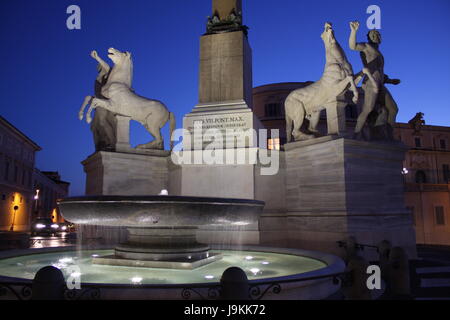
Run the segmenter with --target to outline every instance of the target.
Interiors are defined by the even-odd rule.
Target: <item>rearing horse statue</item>
[[[306,140],[312,138],[318,133],[317,128],[321,111],[326,108],[326,105],[334,101],[347,90],[350,89],[353,93],[353,103],[357,103],[359,96],[356,84],[360,82],[362,78],[362,72],[357,75],[355,80],[352,67],[348,61],[344,51],[335,38],[333,29],[331,23],[326,23],[324,31],[321,36],[325,45],[326,53],[326,65],[321,79],[306,87],[295,90],[289,94],[285,102],[285,107],[287,138],[287,142],[291,142],[293,136],[295,140]],[[309,133],[304,133],[300,131],[306,117],[310,123],[308,129]]]
[[[170,137],[175,129],[175,118],[172,112],[169,112],[166,106],[161,101],[146,98],[138,95],[131,89],[133,68],[132,58],[130,52],[122,52],[111,47],[108,51],[108,57],[113,61],[114,65],[108,77],[107,83],[103,86],[101,92],[105,99],[89,96],[86,97],[82,106],[79,112],[79,119],[82,120],[86,106],[90,105],[86,115],[86,120],[89,124],[92,120],[91,113],[94,109],[99,107],[120,115],[127,116],[143,125],[147,130],[155,139],[148,143],[137,146],[137,148],[146,149],[164,149],[163,139],[160,130],[170,120]]]

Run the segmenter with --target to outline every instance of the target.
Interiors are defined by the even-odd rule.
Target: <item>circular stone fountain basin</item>
[[[255,200],[176,196],[86,196],[67,198],[58,201],[58,205],[65,219],[76,224],[105,226],[136,227],[163,227],[184,226],[182,227],[209,225],[246,225],[257,222],[264,206],[264,202]]]
[[[113,227],[126,227],[128,231],[128,237],[127,241],[116,246],[114,254],[95,259],[94,263],[111,265],[153,267],[176,269],[188,269],[197,268],[221,258],[219,255],[211,255],[207,244],[197,243],[196,234],[198,227],[203,225],[242,226],[257,222],[264,206],[264,202],[253,200],[217,198],[174,196],[86,196],[84,197],[68,198],[58,201],[58,205],[64,218],[70,222],[82,225],[95,225]]]
[[[332,277],[305,281],[306,278],[336,274],[344,271],[345,265],[342,260],[329,254],[295,249],[265,248],[257,246],[245,246],[240,248],[228,247],[225,251],[214,248],[212,252],[221,254],[223,259],[194,270],[172,270],[153,268],[139,268],[97,265],[91,263],[98,256],[110,254],[114,251],[109,249],[85,250],[76,250],[76,248],[53,248],[20,250],[0,253],[0,281],[25,280],[31,281],[38,270],[45,266],[52,265],[60,269],[66,277],[79,277],[81,284],[81,290],[99,290],[101,299],[194,299],[205,298],[218,287],[222,273],[229,267],[238,267],[244,270],[247,275],[251,287],[258,286],[262,292],[272,284],[280,284],[281,291],[276,293],[269,290],[263,299],[321,299],[329,296],[339,289],[339,285],[333,282]]]

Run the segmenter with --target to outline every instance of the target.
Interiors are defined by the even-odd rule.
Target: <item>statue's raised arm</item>
[[[364,51],[366,48],[366,44],[364,43],[357,43],[356,38],[357,32],[359,28],[360,24],[358,21],[352,21],[354,22],[350,22],[351,34],[350,32],[349,42],[349,46],[351,50],[360,51]]]
[[[108,74],[110,72],[110,68],[109,64],[105,62],[102,58],[100,58],[96,50],[93,50],[91,53],[91,57],[96,60],[99,64],[99,74],[104,73],[104,74]]]

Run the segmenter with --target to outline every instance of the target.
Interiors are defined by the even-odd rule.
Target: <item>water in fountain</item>
[[[219,256],[210,254],[208,245],[196,242],[196,232],[199,226],[207,225],[220,226],[239,226],[251,224],[257,222],[264,206],[263,202],[254,200],[169,196],[97,196],[95,197],[86,197],[68,198],[60,201],[59,205],[62,215],[68,220],[81,226],[88,226],[89,232],[95,234],[96,228],[89,228],[93,225],[108,228],[126,227],[128,231],[128,236],[126,241],[116,245],[114,255],[94,259],[94,263],[127,266],[155,267],[164,268],[195,268],[217,260]],[[85,240],[86,229],[82,227],[83,230],[79,241]]]

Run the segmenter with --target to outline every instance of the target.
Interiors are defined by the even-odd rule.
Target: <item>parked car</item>
[[[53,221],[49,218],[37,218],[33,223],[31,227],[31,234],[32,236],[39,235],[56,235],[60,226],[56,223],[52,222]]]
[[[73,232],[74,230],[74,225],[68,222],[63,222],[65,223],[59,223],[59,229],[58,227],[57,232],[61,233],[66,232],[66,233]]]

